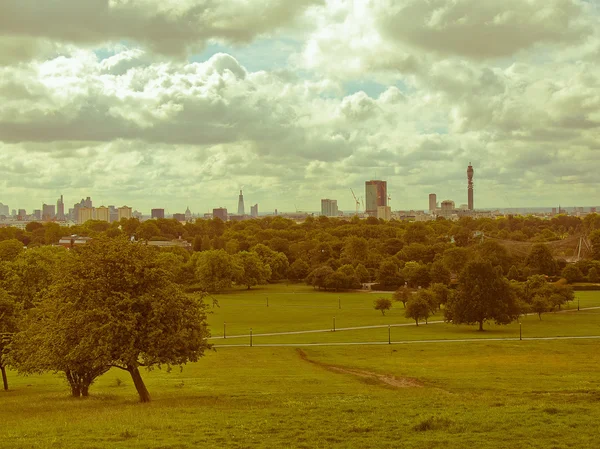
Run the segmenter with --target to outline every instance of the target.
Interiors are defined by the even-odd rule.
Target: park
[[[599,411],[598,339],[600,332],[600,292],[576,292],[575,299],[560,312],[548,313],[541,320],[530,314],[507,326],[486,325],[485,332],[478,332],[475,326],[445,324],[439,312],[419,327],[404,316],[402,304],[396,302],[385,316],[373,309],[373,299],[386,293],[348,292],[324,293],[302,284],[282,283],[248,289],[235,289],[205,298],[214,349],[199,361],[186,364],[182,370],[153,369],[142,373],[154,402],[140,405],[130,378],[114,368],[98,378],[85,402],[67,396],[64,377],[52,374],[20,376],[10,372],[11,390],[2,395],[0,447],[46,447],[79,448],[138,447],[161,448],[228,447],[260,448],[279,447],[437,447],[542,448],[593,447]],[[250,327],[254,335],[250,346]]]

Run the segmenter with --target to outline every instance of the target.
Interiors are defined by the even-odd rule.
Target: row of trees
[[[140,240],[166,240],[180,237],[192,243],[194,254],[221,251],[231,256],[254,251],[272,270],[267,282],[283,279],[303,280],[316,270],[326,266],[330,268],[327,276],[322,269],[310,277],[310,283],[320,289],[352,288],[358,282],[376,282],[390,289],[403,285],[427,287],[431,283],[444,283],[448,276],[455,278],[469,260],[489,260],[494,267],[501,266],[505,277],[522,281],[535,274],[554,276],[562,275],[570,281],[597,279],[600,272],[600,215],[591,214],[583,218],[559,216],[547,221],[531,217],[511,217],[494,220],[463,218],[457,222],[442,220],[424,223],[396,221],[384,222],[374,219],[344,221],[325,217],[310,218],[299,224],[281,217],[225,223],[218,219],[204,220],[184,224],[168,219],[150,220],[140,223],[136,218],[111,224],[93,221],[71,228],[62,228],[55,224],[28,223],[26,230],[0,227],[0,261],[5,251],[15,251],[15,245],[26,244],[30,248],[40,245],[56,243],[62,234],[76,234],[107,238],[134,237]],[[584,260],[576,266],[578,272],[568,267],[563,259],[557,259],[545,243],[563,239],[581,233],[589,233],[595,266]],[[482,239],[481,235],[502,237],[501,231],[525,233],[528,242],[536,242],[527,253],[513,253],[502,241]],[[189,256],[177,255],[181,262],[178,266],[185,275],[180,280],[195,283],[195,268],[188,264]],[[353,266],[354,275],[347,266]]]
[[[468,263],[460,275],[456,289],[449,289],[446,285],[439,283],[433,284],[430,288],[413,291],[403,286],[394,292],[393,299],[404,304],[406,317],[414,319],[418,325],[419,321],[425,321],[444,306],[444,319],[455,324],[478,324],[481,332],[486,321],[493,321],[497,324],[509,324],[521,315],[528,313],[537,313],[540,319],[543,313],[562,308],[564,304],[574,299],[573,289],[562,279],[555,283],[549,283],[543,275],[533,275],[524,282],[510,281],[488,262],[473,261]],[[383,303],[377,302],[374,307],[380,311]]]
[[[209,347],[205,308],[201,297],[185,293],[168,266],[169,254],[141,244],[132,243],[125,239],[110,239],[100,237],[88,244],[69,251],[59,247],[34,248],[17,254],[10,260],[0,261],[0,304],[1,364],[4,386],[8,388],[5,365],[10,364],[22,373],[63,372],[74,397],[87,396],[89,388],[97,377],[113,367],[128,371],[142,402],[150,401],[150,395],[142,379],[140,368],[181,366],[187,362],[198,360]]]

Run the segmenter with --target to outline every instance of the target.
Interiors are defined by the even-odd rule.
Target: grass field
[[[159,370],[143,373],[154,402],[139,405],[132,382],[123,371],[112,370],[100,378],[87,400],[70,399],[64,379],[51,374],[23,377],[10,372],[11,391],[0,394],[0,448],[374,448],[598,448],[597,423],[600,418],[600,340],[517,341],[480,341],[470,342],[423,343],[373,346],[265,347],[225,347],[209,353],[199,362],[169,373]],[[284,285],[255,292],[243,292],[219,296],[220,309],[209,318],[217,330],[224,318],[238,324],[240,334],[260,319],[259,329],[269,331],[316,329],[329,325],[328,319],[337,306],[337,294],[317,294],[314,298],[291,296]],[[600,334],[600,313],[592,310],[544,315],[541,322],[534,316],[524,317],[524,334]],[[392,328],[394,340],[491,337],[518,334],[518,325],[496,328],[480,333],[472,327],[434,324]],[[369,308],[376,294],[350,293],[341,295],[344,319],[357,325],[401,323],[402,305],[385,317]],[[340,341],[387,340],[386,329],[256,338],[284,342],[292,338],[323,341],[332,337]],[[577,293],[582,308],[600,305],[600,292]],[[268,292],[270,308],[244,305],[262,297]],[[319,308],[332,302],[331,309]]]

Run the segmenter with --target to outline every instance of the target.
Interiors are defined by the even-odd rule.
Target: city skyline
[[[600,38],[598,2],[579,0],[511,2],[460,0],[455,2],[410,0],[371,2],[365,0],[271,1],[268,9],[237,0],[216,1],[214,8],[182,1],[174,15],[163,2],[98,2],[102,11],[78,7],[76,0],[42,2],[34,8],[21,7],[17,0],[0,2],[0,48],[10,48],[0,54],[0,202],[31,210],[54,204],[62,192],[68,205],[75,199],[92,195],[99,204],[128,204],[145,211],[162,206],[177,214],[189,207],[206,213],[219,204],[237,210],[234,192],[243,186],[250,204],[261,204],[261,211],[319,210],[318,198],[337,198],[340,210],[354,210],[350,187],[359,192],[366,179],[386,179],[393,209],[426,209],[429,192],[465,205],[464,168],[470,160],[477,171],[476,209],[593,204],[598,194],[595,173],[600,164],[596,143],[600,140],[600,67],[597,63]],[[71,12],[81,15],[74,25]],[[127,15],[130,27],[118,19]]]

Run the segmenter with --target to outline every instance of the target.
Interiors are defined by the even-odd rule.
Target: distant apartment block
[[[127,206],[123,206],[118,208],[118,221],[119,221],[124,218],[127,219],[131,219],[132,217],[132,208]]]
[[[339,214],[338,206],[337,204],[337,200],[326,199],[322,199],[321,202],[321,214],[322,216],[331,217],[337,217]]]
[[[391,215],[392,217],[391,211],[391,207],[389,206],[378,206],[377,211],[377,218],[380,219],[387,221],[391,220]]]
[[[89,207],[81,207],[77,208],[77,218],[76,222],[79,224],[82,224],[89,220],[93,220],[94,218],[94,212],[93,208]]]
[[[251,217],[256,218],[258,217],[258,204],[254,204],[256,205],[251,206]]]
[[[107,222],[110,222],[110,213],[109,208],[104,206],[101,206],[95,209],[96,215],[96,220]]]

